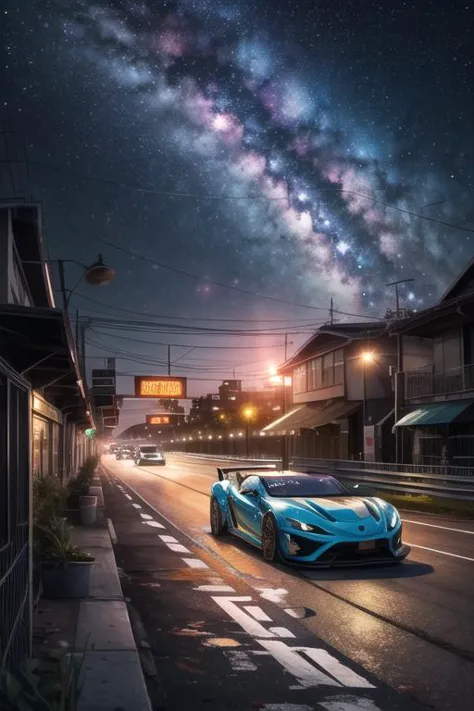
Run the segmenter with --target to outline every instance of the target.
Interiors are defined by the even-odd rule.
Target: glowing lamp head
[[[361,354],[361,358],[364,364],[369,364],[374,362],[375,358],[375,356],[373,352],[369,351],[366,351]]]
[[[249,406],[244,408],[243,413],[244,417],[248,420],[249,420],[253,417],[254,413],[254,408],[253,408]]]
[[[115,271],[107,266],[103,261],[103,257],[99,253],[98,260],[86,270],[84,278],[89,284],[97,286],[106,286],[112,282],[115,276]]]

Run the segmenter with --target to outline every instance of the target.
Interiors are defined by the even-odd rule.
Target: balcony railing
[[[408,371],[405,371],[405,398],[407,400],[436,395],[449,394],[467,391],[474,390],[474,364],[473,364],[440,372],[436,372],[432,367]]]

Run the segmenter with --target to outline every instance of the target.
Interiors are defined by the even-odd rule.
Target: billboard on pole
[[[187,396],[187,378],[168,376],[135,376],[135,398],[142,398],[177,399],[185,399]]]

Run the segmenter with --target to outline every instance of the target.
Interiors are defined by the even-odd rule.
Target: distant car
[[[214,483],[211,490],[210,513],[211,533],[216,536],[230,533],[261,549],[266,562],[284,561],[302,565],[324,567],[347,565],[397,563],[404,559],[410,549],[402,543],[402,525],[398,511],[390,504],[379,498],[354,495],[335,477],[325,474],[309,474],[294,472],[279,472],[272,466],[260,467],[237,467],[217,469],[219,481]]]
[[[164,466],[166,462],[165,456],[163,452],[159,450],[157,446],[153,445],[140,445],[135,452],[135,464],[139,466],[144,464],[149,465],[160,465]]]
[[[128,446],[122,446],[116,450],[116,454],[115,455],[117,460],[120,460],[133,459],[134,455],[134,452],[132,447]]]

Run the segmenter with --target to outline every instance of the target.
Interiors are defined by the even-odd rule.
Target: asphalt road
[[[270,566],[264,563],[259,552],[233,538],[215,539],[209,533],[209,489],[216,476],[215,466],[220,462],[170,454],[166,467],[136,467],[130,462],[117,462],[111,457],[104,457],[105,466],[120,478],[126,490],[120,492],[121,506],[114,515],[120,519],[122,508],[138,511],[132,506],[149,504],[153,513],[174,530],[178,545],[193,546],[213,570],[219,568],[219,576],[229,576],[240,585],[249,587],[276,610],[287,619],[299,618],[296,624],[306,635],[315,636],[346,664],[358,670],[368,678],[402,693],[405,700],[411,699],[437,711],[471,711],[474,694],[474,522],[410,512],[403,516],[405,541],[413,548],[409,559],[399,567],[308,571],[297,571],[281,565]],[[372,711],[390,709],[397,705],[385,690],[385,705],[360,707]],[[126,544],[128,530],[122,527],[122,535],[117,533],[119,544]],[[358,707],[340,705],[326,708],[343,711]]]

